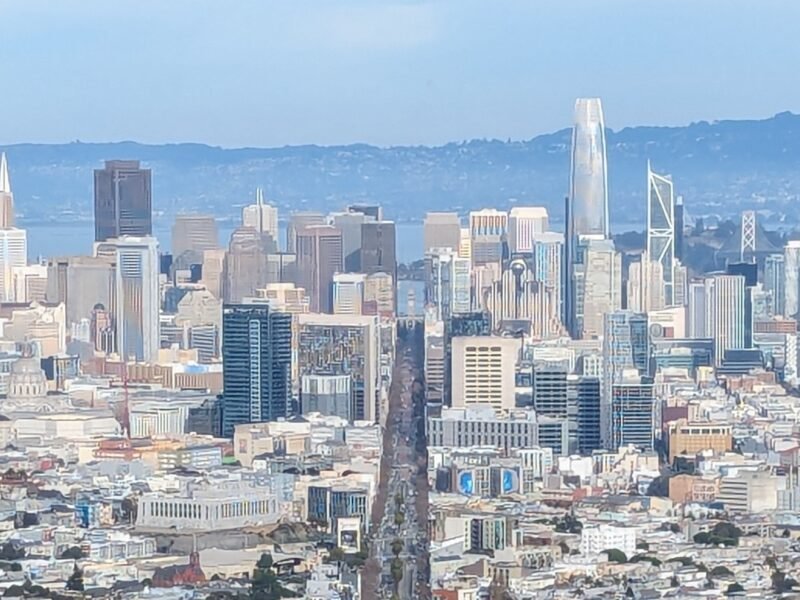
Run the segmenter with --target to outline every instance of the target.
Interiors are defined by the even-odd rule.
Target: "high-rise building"
[[[213,216],[209,215],[188,214],[176,215],[172,233],[172,254],[176,259],[186,252],[196,252],[201,259],[205,250],[212,250],[219,247],[219,240],[217,224]]]
[[[568,378],[571,395],[574,395],[577,406],[577,449],[580,454],[587,455],[594,451],[602,448],[601,391],[600,378],[574,375]]]
[[[605,401],[601,413],[604,432],[608,433],[609,419],[609,410],[612,399],[613,384],[620,382],[626,373],[633,369],[640,375],[645,376],[649,375],[651,354],[648,317],[644,314],[623,310],[618,310],[604,315],[603,348],[603,369],[602,390]],[[607,434],[603,439],[608,439]]]
[[[233,231],[231,235],[228,251],[225,257],[223,280],[223,298],[226,303],[235,304],[241,302],[243,298],[254,296],[256,290],[271,282],[268,269],[268,256],[277,251],[275,241],[268,235],[262,234],[250,227],[240,227]]]
[[[498,263],[508,256],[508,212],[489,208],[470,212],[469,217],[470,247],[471,258],[473,267],[479,266],[491,263]]]
[[[574,278],[575,319],[576,331],[582,339],[600,338],[603,331],[603,315],[620,309],[622,305],[621,298],[622,277],[621,256],[615,249],[613,241],[604,239],[600,240],[591,239],[586,245],[583,263],[575,265]]]
[[[370,218],[370,220],[379,221],[383,221],[383,213],[381,205],[363,204],[352,204],[347,206],[347,211],[356,214],[362,214]]]
[[[545,285],[552,297],[553,307],[559,320],[559,330],[563,316],[563,275],[562,271],[563,265],[564,235],[558,233],[546,232],[537,236],[533,243],[533,262],[534,278]]]
[[[40,302],[45,302],[47,286],[47,266],[42,264],[33,264],[14,268],[12,273],[14,289],[14,302],[21,303]]]
[[[663,266],[660,262],[651,260],[646,250],[641,256],[640,260],[630,263],[628,271],[627,294],[627,308],[639,312],[647,312],[661,310],[665,305],[665,284],[663,278]]]
[[[116,249],[115,292],[115,319],[117,350],[122,360],[153,361],[157,358],[160,339],[159,329],[160,325],[159,310],[160,305],[158,248],[156,239],[152,237],[123,236],[114,240],[108,240]]]
[[[7,160],[5,153],[0,153],[0,229],[9,229],[14,227],[15,223],[15,217],[13,197]]]
[[[15,297],[14,280],[13,275],[16,268],[24,267],[27,263],[27,235],[25,230],[16,228],[0,229],[0,302],[13,302]]]
[[[674,256],[677,261],[683,262],[684,258],[684,206],[683,197],[679,195],[676,199],[674,210],[673,229],[674,252]]]
[[[423,227],[424,249],[424,254],[428,254],[435,248],[449,248],[457,252],[459,250],[461,238],[461,228],[459,215],[454,212],[428,212],[425,217]]]
[[[396,285],[397,277],[396,236],[395,222],[390,221],[367,221],[361,227],[361,261],[360,268],[362,273],[369,274],[381,272],[390,274]]]
[[[486,310],[464,314],[454,314],[448,320],[444,321],[444,350],[445,354],[444,361],[445,372],[443,400],[448,406],[452,406],[452,343],[454,338],[459,337],[490,336],[492,331],[492,321],[491,316]]]
[[[609,220],[605,130],[602,106],[599,98],[579,98],[575,104],[571,165],[570,198],[571,235],[577,238],[586,236],[603,238],[608,238],[610,234]]]
[[[765,257],[763,282],[765,290],[772,293],[774,314],[778,315],[785,316],[785,259],[783,254],[771,254]]]
[[[791,240],[786,245],[784,249],[784,316],[797,319],[800,308],[800,240]]]
[[[374,316],[306,314],[298,316],[298,334],[297,355],[298,371],[301,378],[311,375],[349,375],[352,379],[351,390],[352,394],[350,415],[356,420],[377,421],[380,416],[379,403],[380,365],[380,345],[378,321]],[[301,405],[306,406],[305,401],[301,397]]]
[[[611,394],[612,398],[611,407],[611,434],[609,449],[614,450],[627,445],[632,445],[642,450],[652,451],[654,447],[655,433],[655,418],[656,412],[654,392],[654,387],[651,379],[639,376],[637,372],[633,371],[625,374],[622,380],[613,384]]]
[[[708,334],[714,341],[715,360],[717,365],[722,364],[726,350],[745,348],[746,302],[745,298],[746,294],[745,277],[738,275],[714,274],[706,279],[706,325]]]
[[[242,225],[245,227],[251,227],[260,233],[270,235],[277,245],[279,237],[278,208],[264,202],[263,189],[259,187],[256,191],[256,200],[255,204],[245,206],[242,211]]]
[[[301,379],[300,395],[301,403],[301,410],[302,414],[319,413],[323,415],[337,416],[350,421],[354,420],[352,412],[352,377],[348,375],[304,375]]]
[[[343,271],[342,238],[341,231],[330,225],[312,225],[296,231],[297,264],[297,283],[307,291],[311,301],[311,311],[317,313],[333,313],[333,279],[335,274]]]
[[[515,368],[520,349],[520,341],[513,338],[474,336],[472,337],[456,337],[452,339],[452,407],[463,408],[473,405],[480,404],[490,405],[497,414],[515,408]]]
[[[115,283],[115,274],[116,252],[112,257],[87,256],[58,257],[49,259],[48,265],[46,300],[51,303],[65,303],[67,324],[78,323],[85,319],[90,319],[97,304],[110,308],[113,302]]]
[[[296,241],[298,232],[309,226],[325,225],[326,221],[323,214],[315,212],[297,212],[290,216],[286,232],[286,252],[296,254],[297,252]]]
[[[389,273],[376,272],[366,276],[364,282],[363,314],[368,315],[375,315],[383,317],[393,317],[395,314],[395,302],[396,292],[393,278]]]
[[[362,273],[336,273],[333,279],[333,314],[340,314],[361,315],[363,312],[364,292],[364,288],[366,276]]]
[[[95,241],[102,241],[127,235],[140,237],[152,235],[152,215],[151,170],[141,168],[138,160],[113,160],[105,162],[105,168],[94,170],[94,193]]]
[[[344,262],[344,271],[348,273],[356,273],[361,271],[361,259],[362,227],[364,223],[375,220],[374,217],[358,212],[349,212],[344,212],[332,213],[328,215],[328,222],[341,231],[342,235],[343,254]]]
[[[487,299],[487,307],[491,313],[493,329],[514,332],[522,332],[540,339],[551,338],[560,333],[560,321],[552,288],[535,279],[531,261],[518,255],[503,263],[500,278],[492,284]]]
[[[509,252],[514,253],[522,253],[527,254],[532,252],[535,238],[549,230],[549,222],[547,209],[543,207],[513,207],[508,214],[508,236]]]
[[[647,206],[647,252],[650,259],[661,266],[661,276],[663,281],[665,306],[670,306],[674,305],[674,274],[673,270],[675,257],[675,232],[673,183],[670,177],[657,174],[653,172],[648,160],[647,171],[648,201]]]
[[[229,305],[223,306],[223,436],[232,437],[235,426],[241,424],[272,421],[289,416],[291,397],[292,325],[292,318],[290,314],[273,310],[268,302],[247,304]]]
[[[470,312],[471,302],[471,276],[469,260],[459,257],[456,251],[451,248],[433,248],[427,252],[425,257],[426,275],[425,298],[426,305],[434,308],[436,320],[446,320],[453,314]]]
[[[534,365],[533,372],[533,381],[532,392],[534,408],[537,414],[555,417],[567,418],[569,411],[568,374],[565,368],[554,367],[546,364]]]

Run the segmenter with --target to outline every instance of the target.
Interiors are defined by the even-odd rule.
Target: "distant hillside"
[[[224,149],[197,144],[144,145],[131,142],[88,144],[78,142],[60,145],[20,144],[0,148],[8,153],[17,205],[27,221],[91,219],[92,170],[109,158],[138,158],[154,171],[154,204],[166,219],[180,211],[199,211],[234,217],[259,184],[265,188],[268,199],[281,205],[283,214],[295,209],[335,209],[348,202],[371,201],[383,203],[389,216],[398,219],[417,219],[430,208],[466,210],[484,206],[507,206],[512,202],[547,205],[556,221],[563,216],[563,198],[568,188],[570,131],[566,129],[522,142],[477,140],[434,147],[423,146],[382,148],[359,144],[345,146]],[[702,122],[682,127],[632,127],[608,133],[612,223],[625,224],[644,222],[645,164],[649,158],[658,172],[672,173],[678,194],[683,194],[689,213],[730,215],[746,208],[796,212],[800,183],[800,115],[782,113],[766,120]]]

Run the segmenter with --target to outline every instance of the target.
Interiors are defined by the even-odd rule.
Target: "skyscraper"
[[[264,202],[263,189],[259,187],[256,191],[256,203],[243,207],[242,214],[242,224],[246,227],[251,227],[260,233],[270,235],[277,245],[278,241],[279,228],[278,221],[278,208]]]
[[[333,278],[336,273],[343,271],[342,240],[341,232],[337,228],[328,225],[314,225],[299,229],[296,233],[297,264],[297,284],[304,288],[310,297],[311,305],[311,312],[333,313]]]
[[[380,338],[377,316],[304,314],[298,316],[297,364],[300,377],[315,375],[348,375],[352,381],[350,388],[352,395],[349,413],[353,419],[377,422],[380,416],[379,405],[380,371]],[[305,410],[305,400],[300,398]]]
[[[609,447],[613,451],[623,446],[632,445],[642,450],[653,450],[654,444],[655,422],[655,406],[654,387],[651,379],[639,376],[636,371],[626,372],[620,381],[614,384],[612,389],[611,418],[611,435]]]
[[[515,367],[520,349],[520,341],[513,338],[489,337],[479,336],[475,337],[457,337],[452,339],[452,407],[462,408],[477,404],[485,404],[490,406],[498,413],[513,409],[515,405]]]
[[[470,247],[471,258],[473,267],[479,266],[491,263],[498,263],[507,258],[508,248],[508,212],[494,209],[483,209],[470,212],[469,217]]]
[[[574,123],[572,141],[571,180],[570,184],[571,220],[571,234],[577,238],[585,236],[608,238],[610,233],[609,221],[605,131],[602,107],[600,98],[580,98],[575,102]]]
[[[471,304],[471,296],[470,263],[468,259],[461,258],[453,248],[434,248],[428,251],[425,257],[426,275],[425,303],[435,309],[436,320],[447,320],[452,314],[469,312]]]
[[[665,287],[662,263],[650,259],[650,254],[646,251],[641,254],[640,260],[630,263],[628,271],[627,294],[627,308],[640,312],[649,312],[663,309],[665,305]]]
[[[361,271],[361,259],[362,227],[364,223],[375,220],[374,217],[358,212],[351,212],[347,211],[343,212],[332,213],[328,215],[328,222],[341,231],[343,251],[344,271],[348,273],[356,273]]]
[[[585,247],[583,263],[574,265],[574,285],[576,307],[575,314],[575,332],[583,339],[599,338],[603,331],[603,315],[621,308],[622,277],[621,270],[621,256],[615,249],[613,241],[604,239],[598,240],[590,239]]]
[[[605,134],[602,106],[599,98],[576,99],[571,153],[570,192],[565,202],[565,214],[566,228],[564,262],[564,319],[566,327],[574,337],[584,337],[584,294],[587,274],[591,271],[586,266],[587,245],[591,241],[605,240],[610,237]]]
[[[271,236],[259,233],[256,229],[249,227],[240,227],[232,232],[227,253],[224,260],[222,283],[223,298],[226,303],[233,304],[241,302],[245,297],[254,296],[257,290],[270,282],[268,257],[278,250]]]
[[[159,262],[157,242],[154,237],[142,237],[124,236],[108,242],[116,247],[115,298],[115,318],[117,350],[123,360],[150,361],[156,360],[160,341],[160,329],[159,308],[160,303],[159,282]]]
[[[361,226],[361,272],[368,274],[382,272],[390,274],[396,287],[397,277],[396,238],[395,222],[390,221],[368,221]]]
[[[15,221],[13,195],[10,182],[10,178],[7,161],[5,153],[0,153],[0,229],[6,229],[13,228]]]
[[[652,170],[648,160],[647,171],[647,217],[648,221],[647,232],[647,251],[649,259],[660,264],[664,288],[664,301],[666,306],[672,306],[674,302],[674,271],[675,233],[673,184],[670,177],[656,174]]]
[[[14,286],[14,269],[27,265],[27,236],[25,230],[16,228],[0,229],[0,302],[13,302],[15,297]]]
[[[765,258],[764,269],[764,286],[765,290],[772,293],[774,314],[783,316],[785,313],[785,259],[783,254],[770,254]]]
[[[548,211],[543,207],[525,207],[519,206],[511,209],[508,216],[508,236],[509,252],[514,253],[530,253],[533,248],[534,240],[549,229]]]
[[[707,309],[706,320],[709,335],[714,341],[714,351],[716,364],[720,365],[724,359],[725,350],[740,349],[745,347],[746,304],[745,299],[746,292],[745,277],[740,275],[732,275],[716,274],[706,278]]]
[[[425,217],[423,226],[424,248],[424,253],[428,253],[435,248],[450,248],[456,251],[460,248],[461,231],[460,220],[458,214],[454,212],[428,212]]]
[[[797,319],[800,306],[800,240],[791,240],[786,245],[784,249],[784,316]]]
[[[325,216],[316,212],[299,212],[291,215],[289,221],[286,231],[286,251],[289,253],[296,253],[296,240],[298,232],[308,226],[326,225]]]
[[[546,232],[537,236],[533,243],[533,264],[534,276],[537,281],[542,282],[552,295],[553,307],[556,316],[559,320],[559,329],[563,318],[563,275],[562,271],[563,265],[564,237],[561,233]]]
[[[201,259],[204,251],[219,248],[219,239],[216,221],[212,215],[182,214],[176,216],[172,231],[172,254],[176,259],[186,252],[196,252]]]
[[[452,344],[455,337],[468,336],[491,336],[491,315],[487,312],[472,312],[465,314],[454,314],[444,322],[444,366],[445,372],[443,390],[444,403],[452,407]]]
[[[677,196],[674,209],[673,230],[674,252],[674,256],[677,261],[683,261],[684,247],[684,205],[682,196]]]
[[[147,169],[141,169],[139,161],[131,160],[114,160],[105,162],[105,168],[94,170],[94,202],[95,224],[95,241],[103,241],[125,235],[142,237],[152,235],[152,216],[151,171]]]
[[[361,315],[363,311],[365,276],[363,273],[336,273],[333,279],[333,314],[340,314]]]
[[[292,314],[272,310],[268,302],[247,304],[229,305],[223,306],[223,436],[232,437],[235,425],[269,421],[290,415],[291,393]]]

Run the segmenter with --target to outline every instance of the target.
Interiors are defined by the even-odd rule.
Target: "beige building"
[[[255,458],[262,454],[268,453],[272,454],[279,453],[286,455],[298,455],[310,452],[311,426],[308,422],[297,423],[281,422],[267,422],[265,423],[244,424],[235,426],[234,433],[234,457],[241,463],[243,467],[250,468]]]
[[[449,248],[453,250],[458,251],[461,239],[461,228],[460,219],[458,213],[452,212],[428,212],[425,217],[423,226],[424,248],[424,254],[426,254],[435,248]]]
[[[669,459],[671,464],[677,456],[686,455],[692,457],[698,453],[710,449],[716,453],[723,453],[732,450],[732,426],[728,424],[718,424],[706,422],[697,422],[691,423],[684,419],[680,419],[669,424]]]
[[[67,323],[79,323],[83,319],[91,318],[94,307],[99,304],[109,311],[113,308],[114,286],[114,268],[116,256],[74,256],[49,259],[47,267],[47,283],[46,300],[50,303],[65,303]]]
[[[211,250],[207,250],[203,252],[202,278],[201,282],[218,299],[222,299],[224,269],[226,252],[224,249],[215,249]]]
[[[14,268],[12,273],[14,284],[14,301],[19,303],[38,302],[44,302],[46,297],[47,281],[47,266],[42,264],[35,264]]]
[[[6,305],[0,312],[0,321],[2,321],[2,338],[9,341],[30,343],[38,346],[40,356],[49,356],[66,352],[66,313],[64,304],[57,304],[53,305],[35,302],[30,304],[12,305]]]
[[[374,315],[392,317],[395,309],[393,281],[392,276],[387,273],[379,272],[368,275],[365,279],[364,284],[364,291],[363,314],[368,315]]]
[[[176,215],[172,231],[172,254],[176,259],[186,252],[195,252],[201,255],[207,250],[212,250],[219,247],[218,230],[214,217],[210,215],[188,214]]]
[[[715,500],[719,492],[719,477],[708,478],[694,475],[684,474],[680,474],[674,476],[669,479],[669,499],[676,503],[685,503],[696,502],[703,503]]]
[[[476,336],[474,337],[454,337],[452,341],[452,407],[463,408],[473,405],[480,404],[490,405],[497,413],[515,408],[515,368],[520,348],[520,341],[512,338]]]

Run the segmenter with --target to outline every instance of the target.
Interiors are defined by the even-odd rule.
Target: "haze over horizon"
[[[195,142],[224,147],[367,143],[381,146],[438,144],[471,139],[525,139],[569,127],[575,97],[602,97],[608,126],[614,130],[637,125],[671,126],[706,120],[765,118],[784,111],[800,112],[800,83],[788,76],[800,56],[800,44],[791,29],[800,16],[800,5],[770,0],[759,2],[711,0],[698,7],[696,2],[642,3],[634,0],[542,2],[502,0],[491,6],[472,0],[313,1],[216,3],[208,0],[102,2],[98,0],[0,0],[0,54],[3,58],[4,108],[0,113],[0,143],[134,140],[143,143]]]

